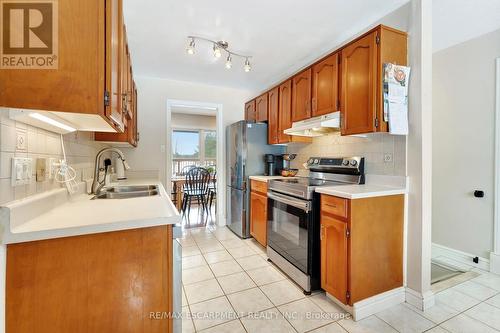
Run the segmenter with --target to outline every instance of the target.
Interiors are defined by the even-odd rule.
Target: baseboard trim
[[[326,293],[327,297],[353,316],[353,320],[357,321],[363,319],[381,311],[385,310],[391,307],[405,302],[405,287],[399,287],[377,295],[368,298],[358,302],[354,303],[352,307],[344,304],[328,293]]]
[[[427,310],[435,304],[435,299],[433,291],[428,291],[423,294],[414,290],[410,288],[406,287],[405,292],[405,298],[407,303],[423,311]]]
[[[374,314],[382,311],[394,306],[405,302],[405,287],[399,287],[380,294],[376,295],[353,304],[353,310],[352,314],[355,321],[357,321],[370,316]]]
[[[497,274],[500,274],[500,254],[492,252],[490,254],[490,272]]]
[[[437,258],[435,257],[443,256],[464,264],[470,266],[484,270],[489,271],[490,269],[490,260],[485,258],[479,257],[479,261],[476,265],[472,260],[475,256],[475,255],[458,250],[441,245],[436,243],[432,243],[432,258]]]

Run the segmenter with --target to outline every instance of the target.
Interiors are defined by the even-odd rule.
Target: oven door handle
[[[287,196],[279,194],[272,192],[268,192],[267,194],[268,198],[300,209],[304,210],[305,212],[309,212],[311,209],[311,202],[291,198]]]

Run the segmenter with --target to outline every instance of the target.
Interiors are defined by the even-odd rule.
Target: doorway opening
[[[217,224],[222,199],[219,184],[223,174],[220,170],[222,165],[222,124],[220,114],[221,106],[216,104],[184,101],[168,100],[167,105],[168,113],[167,136],[166,177],[171,198],[182,216],[183,227],[188,228],[207,226],[208,227]]]

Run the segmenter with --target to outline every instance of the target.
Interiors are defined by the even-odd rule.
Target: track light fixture
[[[244,66],[244,71],[246,72],[250,72],[251,70],[251,66],[248,58],[246,58]]]
[[[228,42],[224,41],[216,41],[208,39],[203,37],[193,36],[188,36],[188,46],[186,47],[186,51],[189,55],[193,55],[195,52],[195,41],[199,40],[207,42],[212,43],[213,54],[215,58],[219,59],[224,51],[228,54],[226,59],[225,66],[228,70],[232,68],[232,60],[233,56],[238,57],[246,59],[245,60],[243,68],[245,72],[249,72],[251,69],[250,60],[251,56],[239,54],[232,51],[228,49]]]
[[[194,38],[191,38],[191,39],[188,46],[187,45],[186,51],[188,54],[193,55],[195,52],[195,42]]]
[[[227,69],[231,69],[232,65],[232,59],[230,54],[228,54],[226,61],[225,66]]]

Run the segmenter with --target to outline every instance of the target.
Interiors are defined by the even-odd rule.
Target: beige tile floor
[[[336,333],[347,332],[429,332],[433,333],[460,332],[467,333],[500,332],[500,276],[477,270],[482,275],[436,294],[436,305],[424,313],[407,304],[401,304],[356,322],[346,317],[344,312],[326,297],[323,292],[317,292],[308,297],[279,270],[266,261],[265,249],[252,239],[241,240],[225,227],[210,226],[206,228],[185,229],[183,238],[179,240],[183,248],[183,332],[199,332],[230,333],[247,332],[251,333],[308,332]]]

